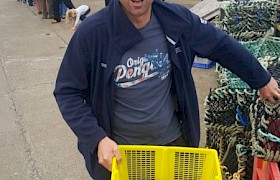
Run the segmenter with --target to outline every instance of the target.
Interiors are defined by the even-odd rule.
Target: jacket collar
[[[164,32],[165,32],[166,36],[170,38],[177,43],[182,34],[188,32],[190,24],[189,19],[188,21],[186,12],[188,11],[184,12],[185,17],[183,17],[181,13],[180,15],[177,11],[182,10],[182,8],[177,8],[181,5],[177,5],[163,2],[160,0],[154,0],[153,7],[153,9],[152,7],[154,13],[158,19]]]
[[[110,38],[118,49],[123,53],[143,39],[142,35],[138,31],[125,14],[118,0],[112,0],[112,1],[107,8],[106,15],[106,24],[108,28]],[[178,14],[175,10],[171,4],[164,3],[160,0],[154,0],[152,7],[153,13],[155,14],[159,21],[163,30],[167,36],[173,40],[177,43],[182,33],[187,31],[189,22]],[[176,19],[176,21],[173,20]]]
[[[113,40],[113,42],[119,49],[122,53],[126,52],[126,51],[137,43],[141,41],[143,38],[142,36],[135,27],[130,21],[124,12],[118,0],[111,0],[110,4],[108,6],[106,16],[106,23],[109,34],[109,38]]]

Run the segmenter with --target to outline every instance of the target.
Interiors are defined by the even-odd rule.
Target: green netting
[[[243,41],[239,42],[247,49],[257,58],[263,57],[267,56],[280,57],[280,39],[272,38],[260,38],[260,39],[253,41],[241,42]]]
[[[222,67],[218,64],[216,66],[216,71],[218,75],[218,79],[217,79],[221,87],[228,87],[226,88],[234,90],[237,89],[250,89],[249,85],[233,73],[227,69],[226,69]]]
[[[278,79],[277,71],[280,67],[279,63],[280,51],[280,39],[274,38],[260,38],[260,39],[253,41],[239,42],[247,49],[257,58],[258,58],[259,62],[273,74],[275,79],[279,81]],[[246,83],[233,73],[227,69],[224,68],[218,64],[216,66],[216,70],[218,77],[218,81],[221,87],[225,86],[230,89],[250,89],[249,85]],[[277,65],[277,67],[269,68],[273,64]],[[274,75],[277,75],[277,77]]]
[[[270,33],[270,29],[273,28],[276,22],[277,18],[276,3],[271,1],[243,1],[233,2],[229,1],[227,2],[222,2],[220,8],[220,14],[215,22],[216,26],[225,31],[236,39],[242,41],[254,40],[260,38],[264,37]]]

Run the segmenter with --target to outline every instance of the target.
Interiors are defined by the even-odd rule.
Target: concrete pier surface
[[[1,19],[0,24],[1,29],[0,34],[0,135],[0,180],[31,180],[35,179],[52,180],[89,180],[90,178],[86,171],[83,160],[76,147],[76,138],[61,116],[52,93],[58,69],[68,43],[73,33],[65,23],[51,24],[51,19],[42,19],[42,15],[38,15],[37,10],[35,6],[28,6],[15,0],[0,0],[0,15]],[[198,92],[201,111],[201,121],[202,131],[201,146],[204,146],[205,140],[205,132],[203,122],[204,111],[203,106],[204,99],[208,94],[210,88],[216,87],[216,75],[213,68],[209,69],[203,69],[193,68],[193,72]],[[105,6],[103,0],[72,0],[75,6],[86,4],[90,6],[93,13]],[[182,0],[172,1],[168,2],[176,2],[190,7],[199,1]]]

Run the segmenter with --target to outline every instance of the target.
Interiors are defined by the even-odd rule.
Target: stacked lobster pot
[[[280,162],[280,103],[272,104],[267,101],[262,102],[258,99],[256,99],[250,108],[250,113],[249,115],[251,123],[252,129],[252,136],[251,140],[252,144],[252,155],[256,156],[263,159],[267,161]],[[280,59],[275,57],[270,57],[271,59],[268,64],[267,70],[271,73],[278,83],[280,83]],[[268,59],[269,57],[265,57]]]
[[[257,91],[252,89],[243,81],[234,74],[217,64],[216,66],[217,79],[219,83],[219,87],[211,90],[205,101],[205,121],[207,137],[206,142],[207,147],[216,149],[218,152],[224,179],[237,179],[252,180],[253,164],[254,155],[266,160],[280,162],[280,103],[271,104],[267,101],[259,101]],[[272,38],[262,38],[254,41],[241,42],[243,45],[257,57],[260,62],[272,75],[280,84],[280,41]]]
[[[260,101],[257,96],[255,96],[253,102],[250,106],[249,115],[250,122],[252,130],[251,129],[252,156],[256,156],[265,160],[275,162],[280,162],[280,104],[279,100],[276,104],[272,104],[267,101]],[[264,38],[256,41],[248,42],[243,42],[242,44],[257,57],[259,57],[259,60],[264,67],[268,70],[277,81],[280,85],[280,43],[279,39],[268,38]]]
[[[207,135],[206,146],[218,150],[219,158],[223,171],[224,179],[232,179],[237,176],[243,179],[250,179],[252,175],[252,169],[253,159],[250,154],[252,153],[250,140],[251,138],[251,127],[249,117],[249,107],[253,102],[256,95],[256,91],[249,88],[247,84],[241,80],[229,71],[219,67],[219,79],[220,87],[212,90],[205,100],[205,123],[207,131],[206,130]]]
[[[220,14],[212,21],[216,26],[225,31],[236,39],[242,41],[249,41],[264,37],[274,33],[274,27],[277,20],[277,12],[276,8],[277,6],[276,2],[268,1],[261,1],[240,1],[236,2],[228,1],[224,1],[220,2]]]

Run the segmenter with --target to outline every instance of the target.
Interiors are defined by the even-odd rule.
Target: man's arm
[[[60,67],[57,78],[54,93],[58,106],[64,119],[68,125],[72,130],[78,138],[79,141],[87,145],[88,149],[93,153],[96,149],[100,140],[107,136],[107,134],[102,127],[100,127],[97,119],[93,113],[92,107],[90,106],[90,102],[87,102],[88,98],[88,94],[90,91],[90,81],[88,76],[90,69],[88,66],[90,60],[91,47],[85,40],[89,38],[82,32],[76,31],[71,40],[68,46]]]
[[[224,32],[210,24],[205,21],[200,20],[198,16],[194,15],[190,15],[189,18],[192,25],[190,40],[191,47],[196,53],[202,57],[206,57],[217,62],[224,67],[228,69],[239,77],[248,84],[251,88],[259,90],[261,99],[268,99],[271,103],[275,103],[275,98],[280,100],[280,96],[277,82],[271,76],[267,70],[263,68],[257,59],[245,48],[236,40]]]

